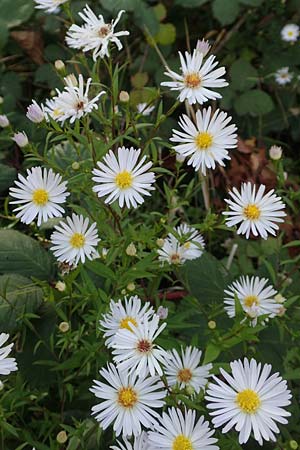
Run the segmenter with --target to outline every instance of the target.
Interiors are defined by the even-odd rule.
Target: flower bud
[[[79,163],[75,161],[76,162],[73,162],[71,167],[72,167],[73,170],[78,170],[80,168],[80,164]]]
[[[61,322],[59,325],[59,330],[63,333],[67,333],[65,332],[69,331],[70,327],[68,323],[66,322]]]
[[[185,159],[185,156],[182,155],[176,152],[176,161],[180,163],[183,163]]]
[[[283,294],[278,293],[274,298],[277,303],[284,303],[286,300],[287,299],[283,296],[281,295]]]
[[[137,252],[136,248],[134,244],[135,243],[130,243],[126,249],[126,254],[129,256],[136,256]]]
[[[56,289],[61,292],[64,292],[66,288],[66,284],[64,282],[60,281],[58,281],[55,286]]]
[[[196,50],[203,54],[204,58],[207,55],[211,48],[208,41],[203,39],[197,41]]]
[[[101,252],[101,255],[103,259],[106,259],[108,253],[108,249],[107,248],[103,248]]]
[[[195,392],[195,388],[194,390],[193,386],[189,385],[186,387],[186,391],[189,396],[192,396]]]
[[[28,144],[29,143],[28,138],[25,132],[18,132],[16,133],[15,133],[12,139],[20,148],[26,147]]]
[[[208,327],[212,330],[216,328],[217,325],[215,321],[211,320],[208,322]]]
[[[130,291],[134,291],[136,286],[135,285],[133,282],[129,283],[127,286],[127,290]]]
[[[40,123],[45,119],[45,115],[43,111],[40,106],[39,106],[35,100],[33,100],[32,104],[28,106],[26,115],[28,119],[34,123]]]
[[[129,93],[126,91],[121,91],[119,95],[119,98],[120,102],[127,103],[130,99]]]
[[[161,320],[165,320],[168,316],[168,308],[161,305],[157,310],[157,314]]]
[[[67,434],[64,430],[62,431],[61,431],[57,434],[56,439],[58,443],[63,444],[68,440],[68,438]]]
[[[5,128],[9,126],[10,124],[10,123],[6,115],[0,115],[0,127]]]
[[[279,160],[282,156],[283,149],[279,146],[273,145],[269,150],[269,155],[272,160]]]
[[[279,308],[277,314],[280,318],[281,317],[285,314],[286,310],[287,309],[283,306],[279,306],[281,307]]]
[[[64,71],[65,69],[65,65],[63,61],[61,60],[56,60],[54,64],[56,70],[59,71]]]
[[[0,379],[0,390],[1,392],[4,388],[4,384]]]
[[[163,247],[165,240],[161,238],[158,238],[156,241],[157,246],[159,247]]]
[[[64,78],[66,85],[70,85],[76,87],[78,86],[78,81],[76,77],[72,72],[71,74],[70,74]]]
[[[0,96],[0,105],[4,103],[4,100],[2,96]]]
[[[294,440],[291,440],[289,443],[290,448],[293,450],[297,450],[299,446],[298,447],[298,443]]]
[[[122,295],[126,295],[126,289],[122,289],[121,292]]]

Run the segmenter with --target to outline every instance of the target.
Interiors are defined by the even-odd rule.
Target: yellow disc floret
[[[85,243],[85,238],[83,234],[79,233],[74,233],[71,238],[70,241],[70,245],[74,248],[78,249],[83,247]]]
[[[183,368],[178,371],[177,377],[180,382],[184,382],[186,383],[190,381],[192,377],[192,373],[190,369],[186,368]]]
[[[130,387],[124,388],[123,386],[118,392],[118,400],[119,404],[125,408],[132,408],[137,402],[137,393]]]
[[[178,435],[173,442],[172,449],[173,450],[193,450],[193,447],[192,442],[190,439],[183,435]]]
[[[40,206],[45,206],[49,199],[49,197],[48,192],[44,189],[36,189],[33,193],[33,195],[32,200],[35,205]]]
[[[243,412],[249,414],[253,414],[257,411],[261,404],[261,400],[256,392],[250,389],[245,389],[237,394],[236,398],[236,402],[240,408]]]
[[[261,214],[260,209],[254,204],[250,204],[244,208],[243,212],[245,217],[250,220],[258,220]]]
[[[253,305],[258,306],[259,302],[257,296],[253,295],[249,295],[244,298],[244,305],[247,307],[251,308]]]
[[[124,318],[120,321],[120,328],[122,329],[126,329],[130,331],[132,331],[130,324],[133,324],[136,328],[137,326],[137,321],[132,317],[128,316]]]
[[[192,74],[187,74],[184,79],[184,82],[187,87],[192,88],[196,88],[200,86],[201,82],[201,78],[198,73],[190,73]]]
[[[116,185],[121,189],[126,189],[132,186],[133,181],[133,177],[131,173],[125,170],[116,175],[115,180]]]
[[[196,136],[195,141],[195,143],[198,149],[201,150],[205,150],[211,147],[213,141],[213,137],[210,133],[206,132],[201,132]]]

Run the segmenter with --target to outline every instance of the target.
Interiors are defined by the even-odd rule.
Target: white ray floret
[[[68,1],[69,0],[34,0],[34,1],[36,4],[35,8],[44,10],[48,13],[55,13],[59,12],[60,6]]]
[[[237,231],[238,234],[246,235],[247,240],[251,232],[255,236],[260,236],[266,240],[269,234],[275,236],[279,227],[276,223],[282,223],[286,214],[284,211],[285,206],[280,197],[274,194],[274,188],[264,195],[265,190],[265,186],[261,184],[256,193],[256,186],[250,182],[242,184],[240,193],[235,186],[229,194],[232,199],[225,199],[229,206],[230,211],[223,212],[224,215],[228,216],[226,219],[226,226],[231,227],[240,224]]]
[[[266,316],[273,319],[280,311],[281,307],[276,300],[277,291],[271,286],[267,286],[268,280],[264,278],[255,277],[241,276],[238,280],[234,281],[224,292],[226,296],[224,300],[225,305],[225,309],[229,317],[233,318],[236,314],[235,301],[235,296],[238,299],[247,317],[251,319],[251,325],[256,326],[259,316]]]
[[[13,212],[17,212],[16,216],[24,223],[29,224],[37,217],[37,225],[40,226],[42,222],[46,222],[49,218],[60,217],[64,214],[64,210],[61,204],[65,203],[66,198],[69,194],[66,190],[67,182],[62,182],[62,178],[59,174],[55,174],[52,169],[48,169],[39,167],[34,167],[27,170],[27,175],[26,179],[23,175],[18,174],[18,178],[15,182],[16,187],[11,187],[9,192],[11,197],[16,198],[16,200],[11,201],[10,204],[21,204],[22,206],[15,208]]]
[[[150,191],[156,189],[152,186],[155,181],[154,173],[148,171],[152,166],[152,162],[145,163],[146,156],[144,156],[138,161],[141,151],[140,149],[137,150],[132,147],[131,148],[119,147],[117,157],[111,149],[103,159],[104,162],[97,162],[98,167],[92,171],[94,177],[92,178],[95,183],[93,191],[97,193],[98,197],[106,196],[105,203],[112,203],[117,200],[121,209],[125,204],[128,208],[132,207],[135,208],[144,202],[143,196],[150,196]]]
[[[110,308],[109,313],[103,314],[103,318],[100,322],[100,326],[104,333],[105,342],[108,347],[110,347],[114,341],[117,331],[121,329],[126,329],[131,331],[131,325],[138,327],[145,319],[149,320],[153,315],[154,311],[149,302],[147,302],[142,305],[141,299],[137,295],[129,297],[129,299],[125,298],[123,303],[120,299],[116,302],[113,300],[110,301]]]
[[[113,428],[117,436],[121,434],[124,436],[139,435],[143,432],[141,427],[150,428],[158,422],[159,414],[155,410],[164,406],[165,403],[163,399],[166,395],[163,384],[156,376],[147,378],[141,377],[137,377],[136,373],[129,374],[127,370],[117,370],[113,364],[108,364],[108,367],[100,370],[100,375],[105,379],[106,383],[100,382],[94,379],[94,384],[90,390],[98,398],[103,401],[92,408],[92,413],[105,431],[113,423]]]
[[[282,28],[281,32],[281,36],[282,40],[289,42],[296,42],[299,36],[299,26],[295,24],[287,24]]]
[[[168,68],[165,74],[174,81],[162,82],[161,84],[168,87],[172,90],[179,91],[178,99],[182,102],[187,100],[190,105],[197,103],[202,104],[209,100],[215,100],[223,97],[219,93],[212,90],[211,88],[218,88],[227,86],[229,84],[222,77],[225,73],[225,68],[223,67],[216,69],[215,68],[218,64],[214,55],[209,56],[204,62],[204,54],[195,49],[192,55],[186,51],[184,57],[180,51],[179,53],[181,64],[181,74],[178,74]]]
[[[209,424],[202,415],[197,422],[196,419],[196,411],[192,410],[185,410],[184,415],[180,409],[171,408],[163,413],[159,426],[155,426],[155,431],[151,431],[148,433],[150,446],[151,450],[219,450],[219,446],[214,444],[217,444],[217,439],[213,437],[214,431],[210,429]]]
[[[174,228],[174,231],[169,233],[165,239],[162,248],[158,249],[159,260],[171,264],[179,265],[184,263],[186,261],[195,259],[201,256],[205,247],[205,243],[201,234],[194,228],[186,224],[182,224]]]
[[[168,386],[177,386],[181,389],[188,387],[192,387],[197,394],[206,386],[210,371],[212,367],[212,364],[200,365],[200,363],[202,352],[196,348],[190,346],[185,349],[181,348],[181,355],[174,349],[168,352],[171,359],[164,361],[164,370],[167,380]]]
[[[87,4],[81,13],[79,15],[85,23],[81,26],[73,24],[67,32],[66,41],[68,46],[76,49],[80,49],[84,52],[93,50],[93,60],[96,61],[98,57],[103,58],[109,55],[109,47],[111,43],[116,45],[117,49],[120,51],[123,47],[123,46],[119,38],[123,36],[130,35],[128,31],[115,32],[115,28],[119,21],[122,15],[126,11],[122,10],[118,13],[117,18],[110,23],[106,23],[102,15],[97,16]]]
[[[93,99],[89,99],[89,92],[92,79],[90,78],[87,80],[86,85],[82,75],[80,73],[78,80],[78,85],[74,85],[73,81],[69,78],[65,78],[66,86],[62,92],[57,90],[58,95],[48,102],[48,106],[45,110],[50,116],[58,121],[63,123],[68,119],[72,125],[76,119],[79,119],[92,112],[95,108],[97,111],[99,98],[106,92],[101,90]]]
[[[9,338],[9,334],[4,333],[0,333],[0,375],[8,375],[12,372],[18,370],[17,364],[15,358],[8,357],[14,345],[13,343],[3,346],[7,341]]]
[[[280,69],[278,69],[275,73],[275,78],[276,82],[280,85],[284,85],[288,84],[292,81],[293,77],[293,73],[289,72],[289,67],[284,67]]]
[[[157,374],[161,376],[163,372],[160,364],[163,363],[166,358],[168,359],[168,354],[160,347],[156,345],[155,340],[167,325],[164,323],[159,326],[159,317],[155,314],[150,320],[144,318],[143,322],[137,327],[132,323],[130,323],[131,330],[126,329],[119,329],[115,336],[114,341],[112,345],[113,349],[113,358],[119,370],[129,370],[130,373],[133,372],[142,377],[145,377],[149,372],[151,376]]]
[[[248,441],[252,432],[255,440],[261,445],[263,445],[263,440],[270,441],[276,441],[275,433],[279,433],[279,429],[276,423],[287,424],[288,422],[286,418],[291,415],[283,408],[290,404],[291,394],[287,387],[287,382],[280,377],[278,373],[270,375],[272,367],[271,365],[258,363],[253,359],[249,360],[245,357],[243,362],[239,360],[231,363],[232,376],[224,370],[220,369],[221,374],[224,381],[214,376],[215,383],[209,383],[207,391],[206,400],[209,402],[207,406],[213,419],[212,420],[215,427],[223,427],[221,432],[226,433],[233,428],[239,432],[239,443],[242,444]]]
[[[73,213],[71,218],[67,216],[66,221],[61,221],[56,227],[50,238],[53,245],[51,248],[58,261],[70,264],[78,264],[79,260],[84,263],[86,258],[92,260],[97,250],[97,245],[100,240],[97,233],[96,223],[92,223],[89,227],[89,219],[85,218],[81,215],[77,215]]]
[[[138,105],[137,103],[137,108],[138,112],[144,116],[149,116],[155,108],[155,106],[148,106],[148,104],[146,103],[139,103]]]
[[[148,437],[147,433],[143,431],[140,435],[134,437],[133,441],[131,444],[129,441],[126,437],[123,437],[123,442],[117,441],[117,446],[111,446],[110,448],[113,450],[150,450],[149,448],[149,444]]]
[[[230,160],[228,149],[236,148],[237,144],[237,136],[236,132],[237,128],[234,124],[228,125],[231,120],[227,113],[217,110],[212,115],[212,110],[210,106],[208,109],[198,110],[196,113],[196,121],[195,125],[187,115],[182,116],[179,121],[180,131],[173,129],[173,135],[170,140],[175,143],[174,148],[177,153],[183,157],[188,157],[188,165],[192,165],[196,171],[200,170],[204,176],[207,169],[215,169],[216,163],[225,166],[224,160]]]

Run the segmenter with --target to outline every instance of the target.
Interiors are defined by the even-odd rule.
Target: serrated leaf
[[[13,230],[4,230],[0,230],[0,273],[17,273],[25,276],[38,278],[42,280],[46,280],[50,278],[52,273],[52,268],[51,259],[49,255],[36,240],[17,231]]]
[[[5,332],[12,332],[19,328],[20,323],[17,321],[25,314],[30,313],[34,313],[42,303],[43,296],[43,292],[41,288],[33,284],[31,280],[22,276],[14,274],[0,276],[0,329]]]

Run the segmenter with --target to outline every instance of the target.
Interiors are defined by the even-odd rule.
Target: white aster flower
[[[62,178],[59,174],[55,174],[52,169],[48,169],[39,167],[34,167],[27,170],[27,175],[26,179],[23,175],[18,174],[18,178],[15,182],[16,187],[11,187],[9,192],[11,197],[18,199],[10,202],[10,204],[22,204],[22,206],[15,208],[13,212],[17,212],[16,217],[26,224],[30,224],[37,216],[37,225],[40,226],[42,222],[46,222],[49,218],[60,217],[64,214],[64,210],[61,204],[65,203],[66,198],[69,194],[66,190],[67,182],[62,182]]]
[[[132,332],[131,325],[138,327],[145,319],[149,320],[155,312],[148,301],[142,305],[141,299],[137,295],[129,297],[129,299],[125,298],[123,303],[120,299],[116,302],[113,300],[110,301],[110,312],[102,315],[103,319],[99,321],[101,329],[104,331],[104,338],[106,338],[105,344],[110,348],[114,341],[117,331],[121,329],[126,329]]]
[[[291,414],[282,408],[290,404],[291,393],[287,388],[287,382],[281,378],[277,372],[269,377],[272,367],[271,365],[258,363],[253,359],[249,362],[246,357],[243,362],[239,360],[231,363],[232,375],[229,375],[225,370],[220,369],[221,374],[225,381],[223,381],[214,376],[215,383],[209,383],[206,398],[208,402],[207,408],[211,411],[212,421],[215,427],[220,427],[225,425],[221,432],[226,433],[234,427],[239,433],[239,443],[242,444],[247,442],[252,431],[256,440],[262,446],[263,440],[270,441],[276,441],[275,433],[280,433],[276,423],[287,424],[287,419],[285,418]]]
[[[59,10],[59,6],[68,1],[69,0],[34,0],[34,1],[36,4],[35,8],[40,9],[42,9],[49,13],[57,13]]]
[[[282,40],[289,42],[296,42],[299,36],[299,26],[295,24],[288,24],[284,26],[281,31],[281,36]]]
[[[156,339],[166,326],[166,322],[159,326],[159,317],[155,314],[151,319],[145,318],[142,323],[140,323],[138,327],[131,323],[130,324],[131,330],[124,328],[117,331],[114,341],[112,345],[113,349],[113,358],[119,370],[129,370],[130,373],[133,372],[142,377],[145,377],[149,372],[152,376],[156,373],[161,376],[163,373],[159,363],[163,363],[168,356],[166,352],[155,344]]]
[[[103,58],[109,55],[109,46],[111,42],[116,45],[119,51],[121,50],[123,46],[119,38],[119,37],[129,35],[128,31],[115,32],[115,28],[119,21],[122,15],[126,11],[122,10],[118,13],[117,18],[106,24],[102,15],[97,16],[87,4],[82,13],[80,11],[79,16],[84,20],[84,25],[80,26],[73,24],[67,32],[66,41],[68,46],[77,49],[81,49],[84,53],[93,49],[93,60],[96,61],[98,57]]]
[[[265,189],[265,185],[261,185],[256,193],[256,187],[250,182],[242,184],[240,193],[235,187],[229,194],[232,199],[225,199],[229,206],[230,211],[223,212],[224,215],[229,216],[226,220],[226,226],[231,227],[241,223],[237,231],[238,234],[245,234],[248,240],[251,231],[255,237],[259,235],[264,239],[267,239],[269,233],[275,236],[276,232],[279,228],[276,222],[280,223],[284,221],[283,217],[287,215],[283,210],[285,206],[280,197],[276,196],[273,189],[264,195]]]
[[[155,431],[151,431],[148,433],[150,446],[151,450],[219,450],[219,447],[216,445],[217,439],[213,437],[214,431],[209,428],[209,424],[202,415],[196,423],[196,410],[185,410],[184,415],[180,409],[171,408],[164,412],[160,421],[160,425],[155,427]]]
[[[123,443],[119,441],[117,441],[118,446],[111,446],[110,448],[113,450],[150,450],[149,448],[149,444],[148,437],[147,433],[143,431],[139,436],[135,436],[132,445],[125,436],[124,438],[123,436]]]
[[[293,75],[290,71],[289,73],[289,67],[284,67],[280,69],[278,69],[275,73],[275,78],[276,82],[280,85],[285,85],[291,82],[293,77]]]
[[[96,225],[94,222],[89,228],[89,219],[85,218],[81,215],[77,215],[73,213],[72,217],[66,217],[66,222],[62,221],[55,228],[56,231],[53,232],[50,238],[53,245],[51,249],[59,262],[64,262],[77,265],[80,259],[83,264],[86,258],[92,261],[99,241]]]
[[[234,281],[225,291],[226,296],[224,300],[225,305],[225,309],[229,317],[232,318],[236,316],[235,303],[235,296],[240,301],[242,308],[246,314],[251,320],[252,325],[256,327],[258,317],[264,315],[272,318],[279,314],[280,306],[276,300],[277,291],[271,286],[267,286],[268,280],[264,278],[255,277],[241,276],[238,280]]]
[[[26,134],[23,130],[23,132],[20,132],[14,133],[14,137],[13,135],[12,139],[20,148],[23,148],[27,146],[29,142]]]
[[[138,105],[137,103],[137,108],[138,112],[144,116],[149,116],[155,108],[155,106],[148,106],[148,104],[146,103],[139,103]]]
[[[35,100],[33,100],[31,105],[28,106],[27,109],[26,117],[31,121],[34,123],[41,123],[45,118],[45,114],[43,108],[43,106],[39,106]]]
[[[97,184],[93,187],[93,191],[97,193],[98,197],[107,196],[104,203],[112,203],[118,199],[119,206],[122,208],[125,203],[128,208],[132,206],[135,208],[144,202],[143,196],[151,196],[149,191],[155,189],[152,185],[155,181],[154,172],[148,172],[153,163],[148,161],[145,165],[146,155],[137,163],[141,150],[137,150],[132,147],[130,149],[123,147],[119,147],[117,158],[111,149],[103,159],[105,163],[97,162],[99,169],[95,168],[92,172],[95,176],[91,179]]]
[[[203,64],[204,54],[195,49],[192,55],[185,51],[185,59],[181,52],[179,52],[182,74],[178,74],[168,68],[165,74],[174,80],[170,82],[162,82],[161,85],[169,87],[173,90],[180,91],[178,98],[181,102],[188,100],[190,105],[197,103],[202,104],[208,100],[215,100],[223,96],[209,88],[218,88],[227,86],[228,84],[222,77],[225,73],[225,68],[223,67],[213,70],[218,64],[214,55],[209,56]]]
[[[231,120],[227,113],[217,110],[212,115],[212,110],[210,106],[208,109],[198,110],[196,114],[196,124],[186,115],[182,116],[179,121],[179,125],[183,131],[173,130],[173,135],[170,140],[178,144],[174,146],[175,152],[184,157],[189,157],[188,161],[188,165],[192,165],[196,171],[199,170],[206,176],[206,169],[215,169],[217,163],[225,167],[224,159],[230,159],[227,149],[237,148],[237,136],[236,132],[237,128],[234,124],[228,125]]]
[[[177,386],[181,389],[188,387],[192,387],[197,394],[203,389],[207,383],[207,380],[209,376],[209,372],[212,368],[212,364],[201,366],[200,363],[202,352],[196,348],[190,346],[185,349],[181,348],[181,355],[174,349],[168,352],[170,357],[170,359],[164,362],[164,370],[167,380],[169,386]]]
[[[7,358],[14,344],[12,343],[3,347],[3,344],[5,344],[9,338],[9,334],[4,333],[0,333],[0,375],[8,375],[13,371],[14,371],[18,370],[17,365],[15,358]]]
[[[97,103],[99,99],[105,92],[104,90],[97,94],[94,98],[90,100],[88,95],[92,80],[90,77],[86,83],[86,87],[82,76],[80,73],[78,80],[78,86],[75,86],[73,82],[70,78],[65,78],[66,88],[61,92],[57,89],[58,95],[51,100],[47,102],[47,106],[45,110],[52,118],[63,123],[66,120],[70,120],[71,125],[75,120],[83,117],[99,107]]]
[[[186,224],[182,224],[179,226],[174,228],[173,231],[168,234],[161,249],[158,248],[159,260],[171,264],[179,265],[184,263],[187,260],[192,260],[202,256],[205,245],[204,239],[201,234],[194,228]]]
[[[94,384],[90,391],[94,393],[96,397],[104,400],[92,408],[92,413],[103,429],[107,429],[110,424],[114,423],[113,428],[117,436],[122,433],[123,436],[140,435],[142,431],[141,424],[146,428],[150,428],[157,423],[158,413],[154,410],[162,407],[165,403],[163,399],[166,395],[163,384],[158,377],[137,377],[136,373],[129,374],[127,370],[118,371],[113,364],[108,364],[108,368],[100,369],[100,375],[106,380],[107,384],[94,380]]]

